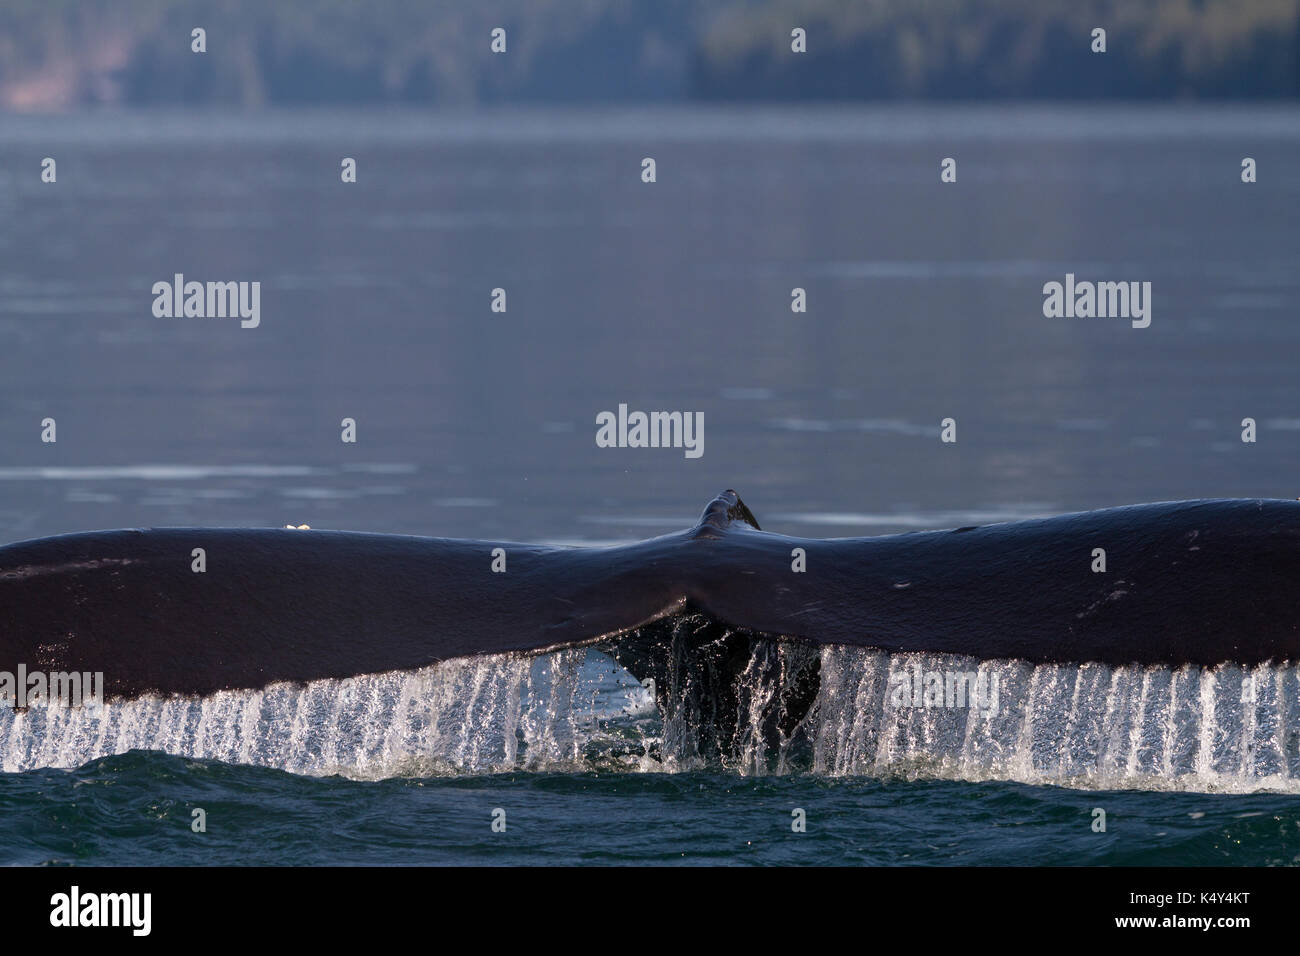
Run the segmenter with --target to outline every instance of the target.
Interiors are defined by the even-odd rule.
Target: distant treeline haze
[[[10,0],[0,3],[0,109],[50,110],[104,103],[147,105],[190,103],[238,106],[395,102],[466,105],[478,103],[952,98],[1294,98],[1300,93],[1298,0],[658,0],[71,0]],[[506,53],[489,50],[492,29],[505,28]],[[191,52],[191,30],[206,30],[206,53]],[[805,30],[807,53],[791,52],[791,30]],[[1106,53],[1093,53],[1092,30],[1106,29]]]

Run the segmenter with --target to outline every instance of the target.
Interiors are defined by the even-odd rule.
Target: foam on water
[[[724,759],[725,767],[741,774],[808,772],[819,774],[1018,781],[1090,789],[1151,789],[1300,792],[1300,675],[1294,665],[1183,667],[1040,665],[932,654],[892,654],[847,646],[814,648],[773,640],[758,643],[754,660],[738,679],[735,753]],[[605,655],[585,648],[542,655],[485,657],[449,662],[416,671],[271,686],[257,692],[221,692],[205,698],[151,697],[94,708],[0,710],[0,768],[9,773],[40,767],[75,767],[104,755],[144,748],[225,762],[264,765],[310,775],[338,773],[360,778],[515,771],[669,771],[699,768],[699,709],[681,706],[689,692],[690,675],[673,680],[661,718],[648,694]],[[785,677],[810,656],[820,656],[820,689],[811,709],[794,730],[774,741],[761,733],[764,716],[780,705]],[[997,694],[953,707],[898,695],[921,675],[970,673]]]

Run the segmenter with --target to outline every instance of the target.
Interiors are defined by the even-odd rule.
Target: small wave
[[[1043,517],[1052,513],[1051,505],[1045,504],[1039,505],[996,507],[963,511],[947,510],[884,512],[785,512],[772,515],[771,520],[788,523],[816,525],[875,527],[904,527],[926,530],[938,527],[950,527],[988,524]]]
[[[269,478],[312,477],[332,474],[334,469],[300,465],[247,465],[213,466],[173,464],[137,464],[121,466],[56,466],[0,467],[0,480],[80,481],[85,480],[203,480],[217,478]],[[341,470],[383,474],[407,474],[415,470],[413,465],[381,463],[346,466]]]

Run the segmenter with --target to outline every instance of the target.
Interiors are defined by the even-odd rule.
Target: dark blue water
[[[1190,865],[1293,865],[1300,861],[1300,807],[1294,797],[1085,792],[1017,784],[824,778],[796,776],[743,779],[723,774],[579,774],[519,773],[446,779],[394,779],[372,782],[311,778],[270,770],[131,751],[69,771],[46,770],[0,777],[0,839],[6,862],[26,864],[456,864],[460,863],[635,864]],[[1107,810],[1107,832],[1092,832],[1093,809]],[[806,810],[806,832],[792,832],[792,810]],[[191,830],[195,807],[206,810],[207,832]],[[505,810],[505,832],[492,832],[493,810]]]
[[[737,487],[766,529],[825,536],[960,525],[1148,500],[1297,494],[1300,251],[1293,220],[1300,180],[1300,117],[1293,108],[1067,107],[595,113],[198,115],[140,114],[0,120],[0,541],[105,527],[183,525],[315,527],[575,543],[626,541],[687,526],[718,489]],[[914,726],[878,771],[872,758],[774,776],[577,757],[527,770],[442,737],[434,759],[331,768],[338,707],[269,756],[198,728],[197,711],[121,740],[220,757],[197,760],[142,751],[67,764],[63,738],[7,755],[0,786],[0,861],[30,863],[798,862],[1148,864],[1295,863],[1300,832],[1289,728],[1200,724],[1159,760],[1139,733],[1126,757],[1060,745],[1068,728],[1144,700],[1140,675],[1074,675],[1051,676],[1036,715],[1058,734],[1024,741],[1025,763],[913,765],[935,728]],[[1153,324],[1043,318],[1041,286],[1064,275],[1153,282]],[[619,405],[703,411],[706,453],[596,448],[594,416]],[[154,318],[150,287],[179,271],[194,279],[262,282],[262,324]],[[461,717],[490,737],[500,714],[465,698]],[[1295,673],[1276,674],[1277,712],[1294,719]],[[937,441],[939,420],[958,418],[957,444]],[[339,182],[341,157],[358,158],[358,183]],[[939,183],[939,161],[958,158],[958,182]],[[339,442],[341,418],[358,420],[358,444]],[[58,183],[39,182],[42,157],[58,159]],[[1258,160],[1259,183],[1240,182],[1242,156]],[[640,182],[642,157],[658,160],[658,183]],[[789,311],[793,286],[807,289],[808,313]],[[208,833],[189,831],[195,806],[208,811]],[[489,311],[494,287],[508,290],[508,312]],[[58,420],[58,443],[39,441],[45,417]],[[1242,418],[1258,421],[1258,442],[1240,441]],[[807,833],[790,831],[792,809],[807,810]],[[1270,778],[1254,741],[1274,745]],[[1107,832],[1092,832],[1093,808],[1107,810]],[[489,829],[495,807],[506,810],[506,833]],[[1218,674],[1210,696],[1243,678]]]

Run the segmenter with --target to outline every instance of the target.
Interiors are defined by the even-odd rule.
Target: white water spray
[[[750,667],[738,678],[738,752],[724,761],[727,769],[743,774],[811,771],[821,775],[1001,780],[1092,789],[1162,789],[1204,791],[1300,791],[1300,674],[1294,665],[1167,667],[1031,664],[932,654],[898,654],[832,645],[820,649],[820,687],[814,705],[796,732],[767,743],[759,731],[763,712],[776,705],[792,646],[773,643],[780,669]],[[0,710],[0,770],[14,772],[40,767],[75,767],[105,755],[145,749],[225,762],[262,765],[312,775],[339,773],[360,778],[515,771],[665,771],[699,769],[696,736],[670,698],[667,719],[660,719],[648,694],[601,653],[570,649],[546,655],[471,658],[417,670],[191,697],[150,697],[93,708]],[[917,671],[974,674],[998,690],[997,708],[900,703],[890,689]]]
[[[892,654],[839,647],[823,648],[818,712],[812,717],[813,771],[832,775],[881,774],[973,780],[1005,780],[1093,789],[1164,789],[1241,792],[1259,790],[1300,792],[1300,729],[1295,723],[1300,701],[1300,675],[1294,665],[1194,667],[1075,665],[1041,665],[930,654]],[[895,707],[888,688],[918,668],[926,672],[973,671],[1000,689],[997,713],[982,713],[978,707]]]
[[[587,650],[572,649],[537,657],[506,656],[465,659],[410,672],[395,672],[295,685],[281,682],[257,691],[223,691],[203,698],[154,696],[106,704],[98,708],[29,708],[26,712],[0,711],[0,769],[8,773],[40,767],[75,767],[102,756],[142,749],[231,763],[257,764],[310,775],[338,773],[361,778],[523,770],[585,770],[592,750],[603,744],[605,753],[644,750],[635,738],[636,718],[654,710],[643,689],[628,676],[626,687],[610,679],[612,662],[586,664]],[[623,718],[623,726],[611,735],[601,729],[615,717]]]

